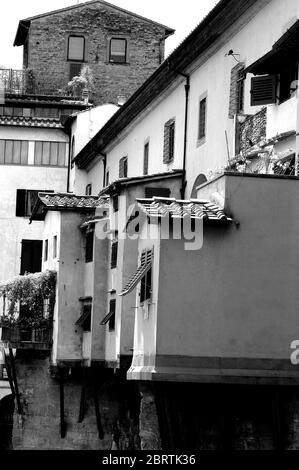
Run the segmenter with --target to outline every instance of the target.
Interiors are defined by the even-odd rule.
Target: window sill
[[[125,66],[129,66],[132,65],[128,62],[112,62],[108,61],[107,60],[106,65],[118,65]]]

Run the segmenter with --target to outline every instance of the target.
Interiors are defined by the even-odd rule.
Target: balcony
[[[2,326],[1,331],[1,335],[0,337],[2,342],[7,344],[10,347],[17,349],[28,349],[47,350],[51,349],[52,339],[52,330],[50,326],[46,327],[37,327],[31,328],[19,326]]]

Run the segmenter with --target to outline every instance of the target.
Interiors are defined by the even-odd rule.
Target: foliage
[[[91,93],[94,89],[94,81],[93,74],[89,66],[85,64],[82,68],[79,76],[74,76],[70,82],[68,82],[68,88],[72,90],[74,94],[75,92],[80,93],[85,87]]]
[[[5,303],[5,312],[1,319],[1,325],[5,326],[18,325],[31,327],[36,326],[46,326],[48,319],[52,319],[55,301],[56,272],[48,270],[44,272],[31,274],[29,273],[16,277],[10,281],[6,282],[0,284],[0,295]],[[19,306],[25,308],[26,314],[22,318],[18,317]],[[45,301],[48,306],[47,318],[45,318]]]

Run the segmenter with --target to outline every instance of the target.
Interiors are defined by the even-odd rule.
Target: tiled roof
[[[53,118],[30,117],[16,116],[0,116],[0,125],[11,126],[33,127],[50,128],[55,128],[62,129],[63,126],[59,119]]]
[[[148,199],[136,198],[138,204],[141,208],[148,216],[157,217],[164,217],[169,216],[173,218],[181,218],[190,217],[194,219],[200,219],[214,221],[231,221],[232,219],[226,215],[222,208],[206,200],[198,200],[194,199],[186,200],[177,200],[173,198],[164,198],[155,197]]]
[[[64,209],[94,209],[103,206],[103,204],[107,204],[107,197],[89,196],[78,196],[73,194],[63,193],[45,193],[39,192],[39,198],[40,200],[46,208],[53,209],[59,208]]]

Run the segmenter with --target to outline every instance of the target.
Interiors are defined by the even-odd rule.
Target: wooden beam
[[[22,407],[20,397],[17,380],[15,365],[13,351],[11,347],[9,349],[10,364],[11,368],[12,378],[14,384],[15,396],[16,397],[18,413],[21,414],[22,412]]]
[[[63,371],[62,368],[59,372],[59,377],[60,397],[60,437],[63,438],[66,436],[66,427],[64,411],[64,380]]]
[[[97,423],[98,435],[101,440],[104,438],[104,434],[102,426],[100,412],[98,398],[98,391],[97,386],[96,377],[93,377],[93,388],[94,402],[96,418]]]
[[[5,366],[6,370],[10,387],[13,397],[15,397],[15,390],[14,386],[13,381],[11,370],[11,369],[8,358],[5,352],[5,350],[3,347],[2,352],[4,358],[5,364]]]
[[[80,407],[79,414],[78,423],[80,423],[83,421],[85,413],[85,405],[86,387],[87,369],[88,368],[84,367],[82,369],[82,383],[81,388]]]

